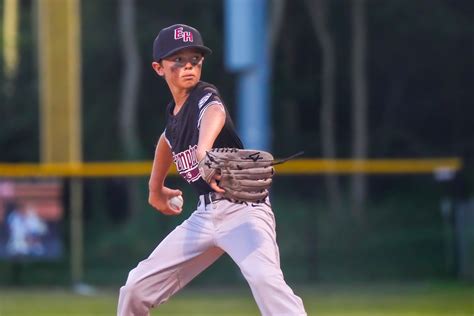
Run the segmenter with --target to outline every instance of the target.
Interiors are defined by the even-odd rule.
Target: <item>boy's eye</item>
[[[173,56],[168,59],[168,60],[172,62],[177,66],[182,67],[189,63],[194,66],[198,65],[202,59],[202,56],[198,54],[197,55],[185,56],[177,55],[179,56]]]

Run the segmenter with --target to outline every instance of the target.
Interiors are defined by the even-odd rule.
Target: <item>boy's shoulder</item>
[[[203,94],[212,93],[218,95],[219,95],[219,92],[216,86],[210,83],[202,81],[200,81],[197,85],[196,89],[197,89],[198,94],[200,94],[205,93]]]
[[[207,104],[211,102],[216,101],[220,103],[222,103],[218,89],[213,85],[209,83],[201,81],[202,82],[199,82],[196,90],[194,96],[195,102],[196,102],[199,109],[201,109]]]

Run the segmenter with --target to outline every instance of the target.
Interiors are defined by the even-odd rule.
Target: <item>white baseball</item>
[[[183,197],[180,195],[178,196],[172,197],[168,202],[170,207],[174,210],[178,210],[181,209],[184,203]]]

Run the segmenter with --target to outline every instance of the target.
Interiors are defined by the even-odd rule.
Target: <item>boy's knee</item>
[[[147,301],[146,297],[144,293],[140,287],[140,284],[136,282],[128,282],[120,288],[119,301],[119,312],[121,311],[123,313],[118,315],[148,315],[148,312],[151,307],[152,303]]]
[[[139,292],[140,293],[138,285],[135,283],[128,283],[128,282],[120,288],[120,297],[125,299],[128,301],[137,301],[141,300]]]
[[[270,271],[263,269],[256,269],[252,271],[248,277],[248,281],[255,287],[261,289],[263,289],[269,287],[273,287],[278,284],[281,280],[283,276],[279,273],[275,271]]]

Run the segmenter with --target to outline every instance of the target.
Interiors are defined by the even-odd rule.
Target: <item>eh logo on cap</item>
[[[192,32],[188,31],[184,31],[183,33],[183,27],[179,27],[175,29],[174,30],[174,38],[175,40],[182,39],[184,43],[185,42],[193,42],[193,36]]]

